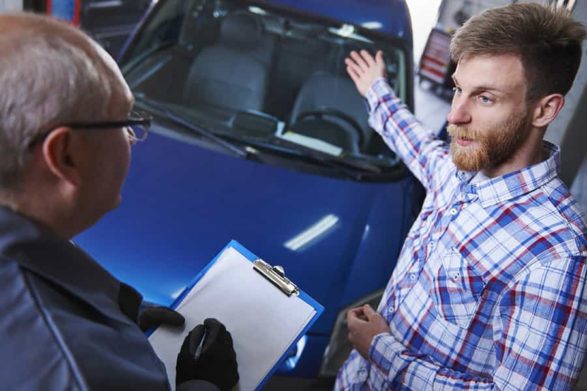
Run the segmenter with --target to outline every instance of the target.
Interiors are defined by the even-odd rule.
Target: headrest
[[[252,14],[241,12],[237,12],[228,15],[222,20],[220,35],[220,42],[224,45],[235,49],[246,50],[251,50],[256,48],[262,36],[262,26],[261,22],[257,16]]]

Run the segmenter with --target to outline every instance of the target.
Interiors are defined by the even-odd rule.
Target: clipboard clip
[[[253,263],[254,270],[258,272],[289,296],[293,295],[298,296],[299,294],[299,290],[297,286],[286,277],[283,267],[279,266],[272,266],[267,263],[261,259],[256,259]]]

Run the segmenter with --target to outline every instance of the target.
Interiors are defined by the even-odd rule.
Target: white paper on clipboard
[[[175,389],[175,368],[177,355],[185,337],[194,326],[201,323],[207,318],[216,318],[224,324],[232,336],[237,358],[240,379],[238,389],[244,391],[255,390],[316,314],[317,309],[296,295],[288,296],[253,269],[253,263],[231,246],[227,248],[175,309],[186,318],[186,325],[183,331],[162,327],[155,330],[149,339],[156,353],[165,365],[172,389]]]

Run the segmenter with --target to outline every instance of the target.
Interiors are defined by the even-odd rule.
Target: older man
[[[132,125],[147,125],[147,120],[129,117],[133,97],[114,61],[90,39],[75,28],[45,17],[26,14],[0,14],[0,285],[2,293],[0,297],[0,377],[3,389],[98,389],[167,390],[169,385],[164,367],[135,323],[141,298],[133,289],[120,283],[86,254],[70,242],[70,238],[89,227],[121,202],[120,191],[129,166],[131,145],[138,139],[131,129]],[[237,381],[236,363],[230,335],[219,322],[210,320],[187,338],[178,359],[178,388],[205,390],[230,389]],[[192,350],[203,334],[202,327],[209,328],[216,339],[206,339],[200,359],[196,362]]]
[[[514,4],[486,11],[465,24],[453,37],[451,52],[458,65],[454,74],[455,92],[449,117],[450,145],[437,139],[434,131],[424,128],[398,99],[384,79],[385,65],[381,53],[354,52],[347,60],[347,69],[358,89],[368,100],[371,111],[371,124],[428,190],[420,215],[410,231],[377,312],[367,306],[348,311],[349,339],[356,348],[338,374],[337,389],[353,390],[394,389],[565,390],[571,388],[580,371],[587,346],[587,227],[570,193],[558,176],[559,148],[543,140],[544,132],[560,111],[579,67],[585,29],[566,12],[534,4]]]

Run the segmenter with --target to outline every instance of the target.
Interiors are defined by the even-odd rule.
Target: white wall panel
[[[22,10],[23,8],[22,0],[0,0],[0,12],[7,11],[15,11]]]

